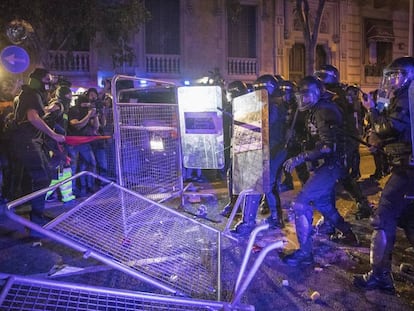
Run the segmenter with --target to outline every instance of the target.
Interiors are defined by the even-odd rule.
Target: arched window
[[[305,48],[304,44],[300,43],[295,43],[292,47],[289,54],[289,80],[297,82],[304,77],[305,73]]]

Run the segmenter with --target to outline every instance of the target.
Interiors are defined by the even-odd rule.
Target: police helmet
[[[324,91],[324,88],[322,82],[314,76],[306,76],[299,82],[298,87],[298,91],[296,94],[298,104],[298,108],[301,112],[309,109],[313,107],[318,102],[321,97],[321,95]]]
[[[319,70],[315,71],[314,76],[316,77],[324,83],[327,84],[334,84],[339,83],[340,79],[339,73],[338,69],[335,66],[327,64],[326,65],[322,65]]]
[[[232,82],[228,84],[227,89],[228,101],[236,97],[241,96],[248,93],[248,88],[245,82],[238,80],[234,81],[232,81]]]
[[[408,86],[414,77],[414,57],[407,57],[398,58],[391,62],[383,71],[383,77],[381,83],[380,89],[385,92],[394,91],[404,87]]]
[[[269,96],[273,96],[275,91],[278,87],[278,82],[274,76],[270,74],[264,74],[266,75],[259,76],[256,80],[253,85],[255,90],[264,89],[268,91]]]
[[[283,81],[279,81],[278,89],[276,90],[275,95],[276,96],[284,97],[284,100],[289,101],[292,97],[296,91],[297,88],[296,83],[293,82],[288,80],[281,80]]]

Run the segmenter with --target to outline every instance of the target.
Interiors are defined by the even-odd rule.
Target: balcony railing
[[[146,54],[146,72],[149,73],[175,74],[180,74],[181,70],[180,65],[181,67],[181,62],[180,55],[174,55],[152,54]]]
[[[255,58],[228,58],[227,67],[228,65],[228,74],[231,75],[250,76],[248,75],[256,76],[257,74],[257,59]]]
[[[49,68],[51,71],[60,72],[83,73],[89,73],[90,69],[90,53],[86,51],[59,51],[49,50]]]
[[[383,74],[383,70],[385,66],[386,65],[377,64],[373,64],[371,65],[365,65],[365,77],[381,77]]]

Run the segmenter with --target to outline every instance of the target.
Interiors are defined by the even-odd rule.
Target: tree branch
[[[317,42],[318,35],[323,13],[326,0],[319,0],[318,8],[317,9],[315,18],[315,22],[312,34],[312,39],[311,37],[312,44],[316,44]]]

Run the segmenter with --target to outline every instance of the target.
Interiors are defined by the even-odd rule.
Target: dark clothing
[[[382,140],[385,150],[389,157],[390,163],[392,167],[391,175],[384,188],[380,200],[379,205],[372,220],[372,225],[374,229],[371,240],[372,245],[376,245],[371,249],[372,255],[372,266],[374,273],[391,272],[391,265],[392,251],[394,247],[397,225],[403,226],[410,242],[413,243],[414,239],[414,231],[412,225],[414,221],[413,204],[403,196],[407,194],[412,194],[414,187],[414,166],[409,166],[409,158],[411,155],[410,121],[408,91],[408,86],[395,92],[386,113],[379,114],[377,110],[373,109],[370,110],[370,116],[373,127],[376,133]]]
[[[326,162],[331,163],[337,161],[344,161],[349,152],[347,146],[349,142],[347,138],[343,135],[344,126],[343,115],[340,109],[331,102],[330,98],[321,98],[317,104],[311,109],[309,116],[310,121],[317,130],[317,140],[313,149],[306,152],[307,156],[306,160],[311,161],[322,159]],[[328,153],[326,148],[331,149]]]
[[[35,109],[41,118],[44,114],[43,108],[44,106],[44,96],[40,91],[33,89],[28,86],[23,86],[23,89],[18,99],[15,111],[15,119],[17,126],[12,135],[12,143],[16,158],[23,166],[25,171],[31,180],[30,189],[23,190],[25,194],[48,187],[51,180],[51,170],[50,170],[47,156],[43,147],[43,133],[32,125],[27,119],[27,113],[29,109]],[[30,216],[32,221],[36,222],[41,219],[45,204],[44,196],[39,196],[31,201],[32,209]]]
[[[73,136],[87,136],[91,135],[89,124],[86,124],[84,127],[79,129],[74,126],[70,125],[70,120],[76,119],[79,120],[83,119],[87,114],[88,112],[88,108],[80,107],[76,106],[70,108],[68,114],[69,125],[68,128],[68,135]]]
[[[367,198],[363,195],[362,190],[356,180],[360,177],[359,165],[360,163],[359,143],[357,140],[359,137],[359,133],[355,116],[355,111],[354,102],[350,103],[344,88],[339,82],[335,84],[326,84],[327,89],[334,94],[332,99],[343,112],[343,135],[346,142],[347,157],[346,162],[347,168],[344,175],[340,181],[344,188],[353,198],[356,201],[358,208],[368,208],[369,206]],[[350,138],[354,136],[354,139]]]
[[[307,181],[304,185],[294,201],[293,208],[295,212],[295,219],[296,231],[301,251],[305,254],[312,254],[312,235],[313,208],[319,210],[325,219],[329,220],[334,226],[344,233],[350,230],[349,224],[345,222],[343,218],[338,212],[332,201],[332,195],[337,180],[344,176],[346,164],[346,142],[341,134],[343,127],[343,117],[339,108],[334,104],[328,96],[320,99],[310,111],[310,121],[317,131],[317,140],[313,149],[306,152],[304,155],[306,161],[316,161],[320,164],[315,170],[313,175]]]
[[[22,92],[18,95],[18,99],[16,103],[15,113],[15,120],[18,125],[19,138],[23,137],[27,140],[32,139],[43,139],[43,133],[32,125],[27,119],[27,114],[28,110],[32,109],[36,110],[40,117],[43,117],[45,113],[43,109],[45,104],[45,97],[43,92],[33,89],[26,85],[23,85]]]
[[[282,217],[280,196],[279,193],[279,186],[282,170],[282,165],[286,158],[286,154],[284,149],[286,141],[287,123],[287,113],[288,111],[285,105],[273,103],[270,98],[269,105],[269,141],[270,159],[269,163],[270,169],[270,191],[265,195],[270,211],[272,219],[277,219],[281,222]]]

